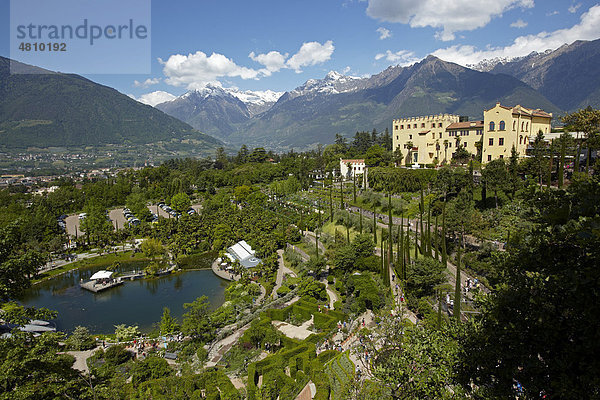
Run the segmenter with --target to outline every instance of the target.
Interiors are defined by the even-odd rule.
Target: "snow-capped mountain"
[[[320,79],[310,79],[294,89],[284,93],[243,91],[210,86],[199,91],[191,92],[173,101],[156,107],[190,124],[203,132],[211,134],[234,145],[261,146],[278,150],[310,148],[319,143],[330,143],[338,133],[350,138],[357,130],[389,129],[394,118],[441,113],[452,113],[480,119],[482,110],[494,105],[498,101],[510,105],[519,103],[531,108],[541,108],[556,115],[589,105],[597,107],[600,103],[600,75],[596,72],[600,61],[600,39],[588,42],[579,41],[552,51],[533,53],[524,57],[487,60],[468,68],[430,56],[411,66],[390,66],[378,74],[365,78],[348,76],[332,71]]]
[[[365,79],[357,77],[343,75],[335,71],[331,71],[322,79],[309,79],[301,86],[291,91],[286,93],[286,99],[291,99],[296,97],[314,94],[335,94],[351,92],[358,90]]]
[[[467,64],[466,67],[481,72],[488,72],[495,68],[498,64],[504,64],[512,61],[516,58],[510,57],[497,57],[489,59],[485,59],[481,61],[476,64]]]

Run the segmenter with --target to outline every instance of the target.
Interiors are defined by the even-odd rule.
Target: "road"
[[[283,256],[284,250],[280,249],[278,251],[277,249],[279,268],[277,272],[276,283],[273,289],[272,293],[272,297],[275,298],[277,297],[277,291],[282,285],[284,278],[286,274],[296,278],[296,273],[290,269],[286,267],[284,263]]]

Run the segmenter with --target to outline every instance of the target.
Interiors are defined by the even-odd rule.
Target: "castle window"
[[[521,131],[524,131],[525,129],[524,130],[525,122],[522,122]]]
[[[430,127],[435,128],[435,123],[432,123],[432,126]]]
[[[501,146],[504,145],[504,138],[499,138],[499,143],[497,143]]]
[[[395,130],[398,130],[399,129],[397,124],[395,127]]]
[[[413,134],[409,135],[409,139],[412,140],[412,135]]]
[[[442,122],[438,123],[438,127],[441,128],[442,127],[442,123],[440,123]]]
[[[505,130],[505,123],[504,121],[500,121],[499,126],[499,130]]]
[[[404,129],[404,125],[400,125],[400,129]]]
[[[526,124],[526,130],[528,130],[528,121]]]
[[[489,155],[488,154],[487,159],[488,162],[491,161],[491,155]]]
[[[489,138],[489,145],[492,146],[493,144],[493,138]]]
[[[417,124],[415,123],[413,126],[413,128],[417,128]]]
[[[421,127],[424,128],[425,128],[425,123],[421,123]]]
[[[494,131],[495,129],[495,124],[492,120],[489,124],[489,129],[490,131]]]
[[[505,157],[502,155],[499,156],[501,160],[502,159]]]
[[[523,144],[523,137],[524,136],[520,135],[519,140],[519,144]]]
[[[516,121],[513,121],[513,128],[512,128],[514,132],[516,129]]]
[[[442,138],[442,132],[439,133],[439,138]]]

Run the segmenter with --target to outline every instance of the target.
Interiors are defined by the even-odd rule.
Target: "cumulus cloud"
[[[574,4],[569,7],[568,10],[571,13],[576,13],[579,8],[580,8],[582,4],[580,3],[576,4]]]
[[[135,80],[134,81],[134,86],[137,87],[142,87],[144,88],[149,87],[149,86],[158,84],[160,82],[160,78],[149,78],[142,82]]]
[[[399,65],[405,66],[413,64],[420,60],[415,56],[414,52],[409,51],[405,50],[401,50],[396,52],[393,52],[387,49],[386,53],[379,53],[375,56],[375,60],[380,60],[385,58],[386,60],[391,62],[401,64]]]
[[[595,5],[582,15],[579,23],[570,28],[561,29],[550,32],[542,32],[535,35],[527,35],[516,38],[512,44],[505,47],[488,48],[484,50],[480,50],[473,46],[464,45],[458,46],[453,46],[435,51],[434,55],[444,60],[454,62],[463,65],[475,64],[484,59],[490,59],[498,57],[515,57],[527,55],[534,51],[540,52],[549,49],[555,49],[566,43],[571,43],[577,40],[594,40],[600,38],[600,5]]]
[[[213,53],[208,57],[203,51],[197,51],[196,53],[185,55],[178,54],[172,55],[165,61],[159,58],[158,60],[163,66],[163,72],[166,77],[165,82],[174,86],[184,86],[190,89],[198,89],[204,87],[208,84],[219,84],[217,79],[225,77],[239,77],[243,79],[256,79],[259,75],[259,71],[249,68],[237,65],[234,61],[221,54]]]
[[[549,12],[545,15],[547,16],[551,16],[558,15],[559,13],[559,11],[555,10],[550,12]]]
[[[455,40],[455,32],[476,29],[487,25],[493,17],[500,16],[504,12],[515,7],[530,8],[534,7],[534,0],[481,0],[477,1],[467,0],[442,1],[436,0],[368,0],[367,14],[372,17],[383,21],[408,24],[412,27],[428,27],[439,28],[443,29],[435,34],[437,38],[444,41]]]
[[[303,67],[315,65],[329,60],[335,48],[331,40],[329,40],[322,44],[315,42],[304,42],[298,52],[292,56],[286,61],[286,65],[298,73],[302,72],[301,69]]]
[[[209,84],[221,86],[220,79],[231,77],[238,77],[242,79],[257,79],[268,76],[283,69],[292,69],[299,73],[302,67],[315,65],[329,60],[335,48],[333,42],[329,40],[322,44],[317,42],[305,42],[296,53],[289,57],[288,53],[283,54],[278,51],[272,51],[260,54],[252,52],[247,56],[251,59],[264,67],[258,69],[241,66],[237,64],[231,59],[221,54],[213,53],[209,56],[200,51],[186,55],[176,54],[171,56],[165,61],[159,58],[158,61],[162,64],[166,83],[175,86],[183,86],[190,90],[202,88]]]
[[[144,94],[137,98],[131,95],[129,96],[140,102],[152,106],[168,101],[170,101],[176,98],[173,94],[163,91],[156,91]]]
[[[392,36],[391,31],[385,28],[381,27],[379,27],[376,31],[380,34],[379,39],[382,40],[383,40]]]
[[[518,19],[518,20],[510,24],[510,27],[517,28],[524,28],[529,24],[521,19]]]
[[[265,66],[266,67],[260,71],[266,76],[270,76],[274,72],[276,72],[286,67],[285,61],[289,54],[282,54],[277,51],[269,51],[271,52],[256,55],[253,51],[248,56],[254,61]]]

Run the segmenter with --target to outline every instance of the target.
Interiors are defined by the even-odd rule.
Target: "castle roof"
[[[479,120],[477,121],[472,121],[458,122],[450,124],[446,129],[447,130],[465,129],[470,128],[483,128],[484,122],[483,120]]]

